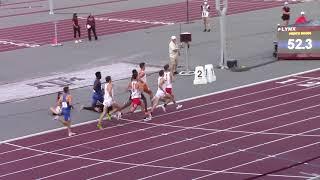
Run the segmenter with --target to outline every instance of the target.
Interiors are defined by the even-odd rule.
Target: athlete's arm
[[[131,84],[133,83],[129,82],[128,87],[128,91],[131,91],[132,89],[132,85]]]
[[[93,87],[93,91],[96,92],[97,86],[98,85],[97,81],[95,81]]]
[[[63,98],[63,96],[61,95],[58,101],[58,104],[62,104]]]
[[[163,78],[160,80],[159,86],[159,90],[160,89],[164,92],[166,92],[162,87],[164,83],[165,82]]]
[[[70,95],[69,94],[66,98],[66,100],[68,104],[68,106],[70,106],[73,110],[72,100],[72,96]]]
[[[139,73],[139,77],[137,78],[141,79],[145,74],[145,72],[141,71]]]

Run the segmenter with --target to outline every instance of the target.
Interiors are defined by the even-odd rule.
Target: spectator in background
[[[90,42],[91,40],[91,31],[92,31],[95,37],[95,40],[99,39],[98,38],[96,32],[95,20],[94,16],[90,13],[88,17],[87,18],[87,22],[86,27],[88,31],[88,38]]]
[[[286,2],[285,1],[284,6],[282,9],[283,15],[282,14],[282,19],[284,23],[284,26],[288,26],[290,18],[290,7],[288,7],[288,2]]]
[[[204,32],[210,32],[210,27],[208,21],[210,6],[208,4],[207,0],[205,0],[201,6],[202,16],[203,21],[204,25]]]
[[[302,24],[307,23],[307,18],[305,17],[305,13],[302,11],[300,16],[296,19],[295,24]]]
[[[77,13],[74,13],[73,16],[72,20],[73,24],[74,38],[75,40],[76,38],[75,43],[82,42],[82,40],[80,38],[81,37],[80,28],[78,20]],[[76,35],[78,32],[78,37],[79,39],[77,41]]]

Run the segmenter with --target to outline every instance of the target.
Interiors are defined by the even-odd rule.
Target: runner
[[[71,96],[69,91],[69,87],[64,87],[63,89],[63,93],[59,100],[59,104],[60,103],[62,107],[62,111],[63,119],[62,119],[58,116],[57,120],[61,120],[60,121],[65,127],[67,127],[68,135],[68,136],[72,136],[76,134],[71,131],[71,109],[73,108],[72,103],[72,96]]]
[[[172,87],[173,81],[173,76],[171,72],[170,71],[169,66],[167,63],[164,67],[164,72],[165,86],[166,84],[165,88],[165,92],[171,95],[173,99],[173,102],[175,102],[175,98],[172,90],[173,86]],[[165,113],[166,111],[167,102],[166,102],[160,107],[162,108]],[[183,105],[179,105],[178,104],[177,109],[180,109],[182,106]]]
[[[141,64],[140,62],[139,68],[140,66],[139,76],[138,78],[141,82],[143,86],[143,91],[149,95],[150,97],[150,101],[153,97],[153,94],[149,87],[148,87],[146,75],[145,70],[145,64],[143,61]]]
[[[129,108],[132,103],[131,94],[132,90],[131,92],[131,87],[132,77],[131,79],[128,85],[128,90],[130,94],[129,95],[128,101],[118,110],[121,111],[126,108],[127,108],[128,106]],[[145,105],[145,109],[147,109],[147,101],[143,93],[141,93],[141,98],[143,102]],[[133,77],[133,74],[137,74],[138,76],[138,71],[135,69],[132,70],[132,75]]]
[[[111,119],[111,113],[115,112],[120,109],[120,107],[114,100],[113,88],[112,81],[110,76],[108,76],[104,79],[106,79],[106,82],[104,90],[104,97],[103,106],[104,104],[103,112],[102,112],[98,121],[97,127],[100,129],[102,129],[102,120],[106,114],[108,115],[107,119]],[[118,114],[120,115],[120,111]]]
[[[210,29],[208,21],[210,7],[207,2],[207,0],[205,0],[203,4],[201,5],[202,17],[204,25],[204,32],[210,32]]]
[[[144,102],[140,102],[142,101],[140,100],[142,96],[143,86],[138,80],[138,74],[134,73],[132,76],[132,80],[129,86],[129,87],[131,90],[131,99],[132,103],[131,104],[132,106],[129,113],[133,113],[137,108],[139,105],[141,108],[143,112],[144,110],[144,112],[146,116],[144,119],[146,121],[151,120],[151,114],[148,112],[147,107]]]
[[[153,99],[153,105],[151,110],[151,114],[159,103],[159,100],[165,101],[165,104],[167,104],[171,102],[172,101],[176,106],[177,111],[178,109],[182,108],[182,105],[177,105],[175,100],[171,94],[167,93],[165,89],[166,89],[166,81],[164,77],[164,70],[160,70],[159,72],[158,83],[158,88],[156,94]],[[163,108],[164,110],[165,112],[165,108]]]
[[[91,106],[87,107],[81,106],[80,110],[85,109],[85,110],[89,110],[97,112],[102,112],[103,110],[103,104],[102,104],[104,100],[103,96],[103,92],[101,86],[101,81],[100,83],[101,77],[101,72],[96,72],[95,74],[96,78],[94,82],[93,89],[92,102]]]

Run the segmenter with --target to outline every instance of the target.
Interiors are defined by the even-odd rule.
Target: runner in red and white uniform
[[[177,105],[172,95],[166,92],[166,81],[164,77],[164,70],[160,70],[159,72],[158,83],[158,88],[156,93],[152,100],[153,107],[152,105],[151,114],[159,103],[159,100],[165,101],[165,104],[167,104],[171,102],[172,101],[176,106],[176,108],[177,110],[181,108],[183,106],[181,105]]]
[[[145,105],[141,100],[141,92],[143,91],[143,87],[141,83],[138,80],[138,74],[133,74],[132,76],[131,85],[130,83],[129,87],[131,90],[131,94],[132,106],[130,110],[130,113],[132,113],[136,110],[139,105],[141,108],[145,113],[146,117],[143,119],[146,121],[151,120],[151,115],[148,111]]]
[[[173,78],[174,78],[171,72],[170,71],[169,66],[167,63],[164,67],[164,75],[166,87],[165,89],[166,93],[170,94],[172,96],[173,100],[174,103],[175,101],[175,99],[172,88],[173,88]],[[165,108],[167,104],[166,102],[161,106],[164,112],[165,111],[167,110]],[[178,105],[180,109],[182,106],[182,105]]]
[[[173,96],[172,87],[173,80],[173,76],[170,71],[169,66],[167,63],[164,67],[164,77],[166,81],[166,87],[165,89],[167,93]]]

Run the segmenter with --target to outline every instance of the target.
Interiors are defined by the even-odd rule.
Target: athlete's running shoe
[[[97,124],[97,128],[101,130],[102,129],[103,129],[102,125],[103,124],[99,123]]]
[[[120,112],[118,112],[117,115],[117,120],[120,120],[121,116],[122,118],[122,113]]]
[[[175,108],[178,110],[182,108],[182,105],[179,105]]]
[[[76,135],[76,133],[71,132],[67,134],[69,135],[68,136],[70,137]]]
[[[152,120],[152,115],[150,114],[144,118],[143,121],[148,121]]]

